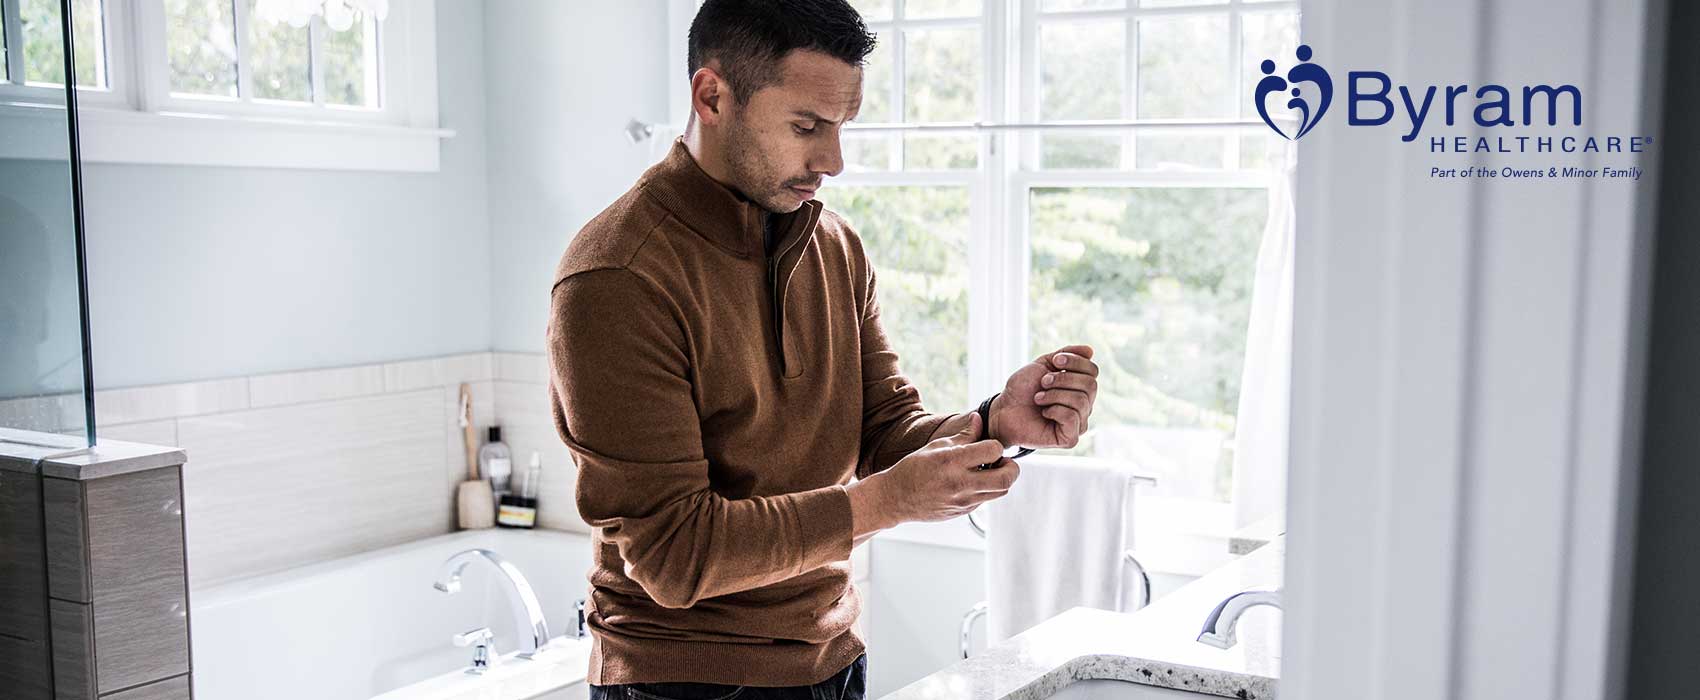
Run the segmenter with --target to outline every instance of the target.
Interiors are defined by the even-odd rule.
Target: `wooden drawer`
[[[172,467],[83,482],[88,530],[90,580],[93,602],[99,692],[104,693],[189,672],[188,621],[180,468]]]
[[[186,675],[176,677],[123,691],[102,696],[100,700],[190,700],[191,696],[190,687],[190,677]]]
[[[50,700],[52,691],[49,675],[48,643],[44,640],[40,641],[22,640],[0,635],[0,688],[7,700]]]
[[[42,486],[46,512],[46,525],[45,539],[47,548],[48,594],[54,598],[72,602],[87,603],[91,601],[87,556],[88,548],[84,505],[83,482],[57,478],[45,478]]]
[[[85,481],[49,479],[48,524],[50,542],[49,589],[72,602],[86,600],[92,623],[97,695],[129,688],[187,673],[189,657],[180,468],[169,467]]]
[[[54,695],[57,700],[94,700],[96,693],[94,670],[91,661],[95,657],[93,648],[94,632],[91,605],[58,600],[52,600],[49,605],[51,610]]]
[[[35,474],[0,470],[0,551],[5,553],[4,565],[0,567],[0,634],[22,639],[43,642],[47,640],[46,588],[43,583],[43,546],[41,522],[41,501],[39,479]]]

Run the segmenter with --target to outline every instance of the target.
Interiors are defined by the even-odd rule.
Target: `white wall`
[[[650,143],[633,145],[621,133],[631,117],[652,123],[666,121],[668,36],[665,0],[611,3],[557,2],[550,0],[494,0],[485,6],[486,98],[488,103],[489,225],[491,234],[490,311],[493,350],[543,353],[552,272],[577,229],[626,190],[650,163]]]
[[[1603,698],[1621,692],[1621,662],[1611,651],[1620,640],[1626,547],[1623,495],[1631,466],[1645,260],[1638,196],[1651,191],[1656,172],[1640,181],[1467,181],[1430,179],[1431,166],[1651,165],[1655,159],[1624,154],[1429,154],[1425,140],[1402,144],[1397,126],[1351,127],[1332,113],[1301,145],[1285,647],[1282,694],[1295,698]],[[1432,0],[1427,2],[1316,0],[1304,5],[1304,38],[1338,82],[1337,110],[1344,110],[1345,70],[1378,68],[1402,84],[1576,84],[1584,91],[1584,126],[1480,130],[1468,118],[1454,129],[1430,124],[1424,132],[1463,135],[1651,134],[1647,119],[1660,100],[1642,81],[1652,0]]]
[[[459,0],[438,2],[440,123],[458,134],[442,142],[441,172],[423,174],[101,164],[84,164],[94,376],[98,387],[119,387],[383,361],[490,349],[490,239],[486,201],[484,38],[481,4]]]

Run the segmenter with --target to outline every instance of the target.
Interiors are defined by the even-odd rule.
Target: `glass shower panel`
[[[93,444],[93,431],[87,346],[86,299],[81,235],[79,177],[74,138],[75,102],[71,89],[63,85],[13,85],[8,101],[29,105],[0,112],[0,440],[74,448]],[[49,56],[65,62],[85,60],[84,55],[67,56],[62,35],[36,37],[54,44],[51,51],[26,52],[26,56]],[[65,5],[57,1],[33,4],[48,8],[57,23]],[[76,74],[71,65],[58,65],[59,74]]]

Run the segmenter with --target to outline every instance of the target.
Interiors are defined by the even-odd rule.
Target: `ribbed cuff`
[[[853,524],[851,502],[846,487],[841,484],[796,494],[793,512],[797,519],[801,540],[800,564],[796,573],[806,572],[830,563],[848,560],[851,554],[853,535]]]

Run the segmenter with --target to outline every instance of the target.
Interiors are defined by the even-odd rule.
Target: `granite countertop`
[[[186,454],[180,448],[104,439],[100,439],[95,446],[76,449],[35,445],[13,442],[0,442],[0,469],[33,473],[38,467],[42,476],[75,480],[87,480],[158,468],[182,465],[186,462]]]
[[[1076,680],[1111,679],[1248,700],[1274,698],[1279,674],[1281,614],[1268,606],[1248,609],[1237,628],[1238,644],[1225,651],[1196,642],[1196,637],[1209,612],[1225,597],[1247,589],[1280,589],[1283,575],[1284,541],[1278,538],[1135,612],[1124,613],[1076,607],[988,649],[887,695],[881,700],[1041,700]]]
[[[1266,544],[1284,533],[1286,528],[1284,512],[1268,516],[1234,532],[1230,537],[1229,546],[1229,554],[1240,555],[1247,554]]]

